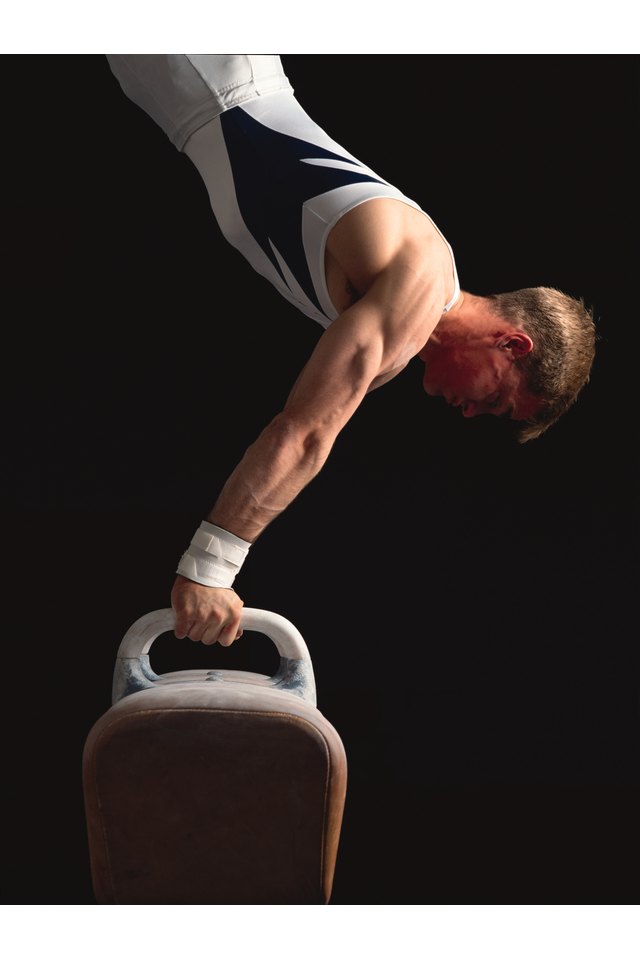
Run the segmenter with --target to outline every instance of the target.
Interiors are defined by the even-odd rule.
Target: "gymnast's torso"
[[[291,303],[325,328],[364,293],[372,280],[365,267],[360,271],[357,245],[360,239],[366,245],[367,229],[388,211],[392,201],[395,215],[409,222],[409,231],[434,250],[436,257],[445,257],[451,274],[450,300],[442,305],[445,313],[459,296],[459,284],[451,247],[428,215],[413,201],[336,143],[304,112],[291,91],[282,90],[230,108],[196,130],[187,141],[183,149],[197,167],[207,187],[214,214],[226,239]]]

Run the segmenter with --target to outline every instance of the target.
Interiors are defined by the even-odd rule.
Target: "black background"
[[[462,288],[481,294],[537,285],[557,286],[594,307],[600,341],[591,381],[572,410],[540,440],[521,446],[491,417],[468,421],[423,393],[419,360],[364,402],[338,439],[324,470],[257,542],[235,585],[247,605],[281,612],[303,632],[314,662],[320,709],[339,731],[348,755],[350,780],[333,899],[336,904],[513,903],[637,903],[638,813],[637,491],[635,399],[638,57],[605,55],[282,55],[301,105],[333,138],[427,209],[454,248]],[[84,822],[80,755],[89,728],[109,706],[113,658],[125,629],[144,612],[168,605],[177,560],[246,447],[279,410],[322,330],[290,306],[221,239],[199,174],[146,115],[125,98],[102,55],[4,55],[2,69],[5,172],[1,184],[3,292],[5,597],[4,867],[12,903],[93,904]],[[164,637],[153,645],[156,671],[207,664],[270,672],[276,655],[264,638],[249,634],[228,651]]]

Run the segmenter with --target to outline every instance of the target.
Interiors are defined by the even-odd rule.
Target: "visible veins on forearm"
[[[304,434],[288,425],[285,418],[279,417],[268,426],[248,449],[240,462],[227,481],[210,515],[210,520],[246,540],[254,541],[271,521],[283,511],[320,470],[329,452],[330,444],[322,443],[311,433]]]

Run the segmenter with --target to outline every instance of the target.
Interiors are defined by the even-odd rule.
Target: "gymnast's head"
[[[460,408],[465,418],[486,414],[518,420],[517,435],[521,443],[539,437],[569,409],[589,379],[595,353],[596,332],[592,313],[583,302],[552,288],[536,287],[487,296],[477,296],[464,291],[449,312],[444,314],[419,356],[425,363],[423,386],[428,395],[443,397],[450,405]]]

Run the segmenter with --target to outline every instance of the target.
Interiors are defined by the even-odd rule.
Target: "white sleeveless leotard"
[[[153,118],[181,151],[189,156],[205,182],[215,217],[226,239],[291,303],[326,329],[338,315],[328,293],[325,271],[325,250],[328,234],[341,217],[356,206],[373,198],[392,198],[407,204],[428,216],[421,207],[330,138],[300,106],[276,56],[228,55],[108,55],[110,65],[126,94]],[[448,311],[458,299],[460,289],[453,251],[443,236],[451,255],[453,295],[442,311]]]

